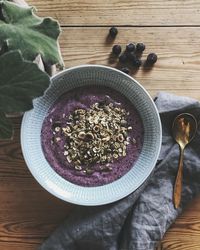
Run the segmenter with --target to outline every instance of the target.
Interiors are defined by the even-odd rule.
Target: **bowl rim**
[[[51,77],[51,81],[55,79],[60,77],[67,72],[83,68],[98,68],[111,70],[115,72],[119,73],[127,77],[132,81],[134,81],[145,93],[149,98],[149,100],[152,104],[154,108],[155,113],[157,116],[158,126],[159,130],[158,132],[159,136],[158,141],[159,139],[159,144],[157,147],[158,149],[155,155],[154,161],[152,162],[152,166],[147,177],[142,178],[139,183],[136,189],[132,190],[129,191],[126,195],[126,196],[122,195],[121,196],[119,195],[114,198],[104,202],[93,202],[95,201],[88,202],[80,201],[82,202],[74,201],[72,197],[72,199],[64,197],[57,192],[54,192],[54,190],[50,188],[46,182],[41,181],[35,173],[33,169],[30,165],[30,161],[26,155],[27,154],[25,148],[26,147],[24,143],[24,133],[23,133],[25,125],[25,119],[29,112],[31,112],[34,108],[29,111],[25,112],[22,120],[21,127],[20,137],[23,156],[26,164],[29,170],[37,182],[47,191],[56,197],[66,202],[69,202],[73,204],[88,206],[95,206],[109,204],[113,202],[117,201],[127,196],[139,189],[142,184],[147,180],[153,171],[154,169],[160,153],[162,142],[162,126],[159,113],[157,108],[152,98],[145,88],[134,78],[127,74],[115,68],[114,68],[107,66],[95,64],[83,64],[65,69]],[[50,88],[51,88],[51,83],[50,85],[44,93],[43,95],[45,95],[46,91]]]

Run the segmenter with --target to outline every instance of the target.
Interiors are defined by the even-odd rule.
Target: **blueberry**
[[[127,53],[127,56],[130,61],[134,61],[136,58],[136,56],[134,52],[129,52],[131,53]]]
[[[127,74],[131,73],[130,72],[130,70],[126,67],[124,67],[120,70],[123,72]]]
[[[145,45],[142,43],[137,43],[136,47],[136,51],[141,53],[142,52],[145,50]]]
[[[127,46],[126,44],[126,51],[129,52],[135,51],[135,44],[131,43],[130,42]]]
[[[112,38],[115,38],[118,33],[118,29],[117,28],[113,26],[113,27],[110,28],[109,33]]]
[[[157,59],[157,55],[154,53],[150,53],[147,57],[146,63],[150,65],[152,65],[156,63]]]
[[[119,61],[120,63],[124,63],[127,62],[127,58],[128,59],[126,54],[124,52],[123,54],[119,56]]]
[[[113,54],[118,55],[121,53],[121,46],[119,45],[114,45],[112,49]]]
[[[140,59],[136,58],[137,59],[133,60],[133,65],[137,68],[138,68],[142,65],[142,61]]]

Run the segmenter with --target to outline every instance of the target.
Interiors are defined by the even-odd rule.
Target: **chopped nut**
[[[68,127],[63,127],[62,129],[63,133],[68,134],[71,132],[70,128]]]
[[[73,162],[74,168],[78,171],[80,171],[80,165],[88,167],[83,172],[87,174],[93,173],[94,169],[91,169],[92,164],[97,163],[105,164],[112,163],[114,159],[126,154],[126,148],[130,140],[128,137],[128,131],[132,129],[132,127],[128,125],[126,111],[118,106],[114,106],[113,103],[106,104],[105,102],[100,103],[95,103],[88,109],[77,109],[71,114],[70,114],[65,126],[61,128],[61,121],[57,129],[54,130],[58,132],[62,129],[65,137],[64,154],[66,156],[69,163]]]
[[[60,130],[60,127],[56,127],[55,130],[57,132],[61,131]]]
[[[82,169],[82,167],[78,165],[77,164],[74,168],[79,171],[83,170]]]
[[[113,156],[115,159],[118,158],[118,154],[114,153]]]
[[[61,127],[61,122],[60,121],[56,121],[52,123],[52,128],[54,131],[56,127]]]
[[[121,120],[121,125],[123,126],[127,125],[127,121],[125,120]]]
[[[99,132],[100,128],[99,125],[95,125],[93,128],[94,132]]]
[[[76,160],[74,163],[75,165],[80,166],[81,165],[81,161],[80,160]]]
[[[122,147],[121,149],[120,147],[118,150],[119,153],[122,153],[123,151]]]
[[[101,140],[106,142],[110,140],[110,136],[108,134],[107,136],[102,138],[103,139]]]
[[[94,153],[96,153],[100,151],[100,148],[94,147],[93,150]]]
[[[79,132],[78,137],[80,139],[84,140],[86,135],[85,132],[81,132],[83,131]]]
[[[136,143],[136,139],[134,138],[133,137],[132,141],[135,145]]]
[[[105,162],[107,158],[104,154],[101,158],[101,161],[104,162]]]
[[[77,156],[77,154],[72,154],[71,157],[72,160],[76,160]]]
[[[55,137],[52,137],[51,142],[51,144],[54,144],[55,142]]]
[[[124,141],[124,137],[123,134],[119,134],[117,137],[117,139],[119,142],[123,142]]]
[[[72,161],[70,156],[67,156],[67,160],[70,164]]]
[[[86,174],[90,175],[94,173],[94,170],[89,168],[86,168],[85,172],[86,170]]]
[[[113,108],[114,104],[113,106],[113,103],[110,103],[108,106],[111,108]]]
[[[122,156],[126,157],[124,156],[126,156],[126,152],[124,151],[122,152]]]

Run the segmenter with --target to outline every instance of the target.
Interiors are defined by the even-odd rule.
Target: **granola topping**
[[[72,113],[69,116],[64,127],[58,120],[53,126],[53,133],[56,139],[55,142],[59,141],[59,138],[57,134],[61,132],[65,139],[64,151],[63,153],[67,160],[75,170],[84,172],[85,174],[90,175],[94,173],[93,166],[95,164],[100,164],[100,172],[107,171],[113,171],[109,164],[120,157],[125,157],[126,155],[127,147],[130,141],[129,133],[132,129],[132,128],[127,121],[129,114],[126,110],[114,105],[111,103],[107,103],[100,102],[92,104],[89,109],[77,109]],[[134,138],[131,140],[135,142]]]
[[[131,101],[122,94],[114,89],[103,86],[92,86],[88,85],[67,91],[56,100],[49,109],[47,114],[43,122],[41,132],[41,142],[44,155],[49,164],[55,172],[68,181],[77,185],[88,187],[94,187],[108,184],[121,178],[133,168],[142,150],[144,138],[144,127],[140,116],[136,108]]]

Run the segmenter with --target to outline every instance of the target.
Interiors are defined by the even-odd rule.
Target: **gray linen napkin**
[[[162,92],[156,97],[155,102],[159,110],[163,128],[163,136],[161,153],[154,171],[144,184],[133,193],[121,200],[111,204],[97,207],[89,207],[77,206],[70,216],[66,220],[43,244],[39,249],[42,250],[134,250],[154,250],[166,231],[181,212],[183,207],[200,191],[200,131],[197,131],[196,137],[186,149],[184,156],[184,173],[182,199],[181,207],[175,210],[172,201],[172,197],[173,187],[178,166],[179,152],[178,146],[174,141],[171,135],[171,128],[172,122],[176,115],[183,112],[190,112],[200,121],[200,103],[196,100],[185,97],[180,97]]]

